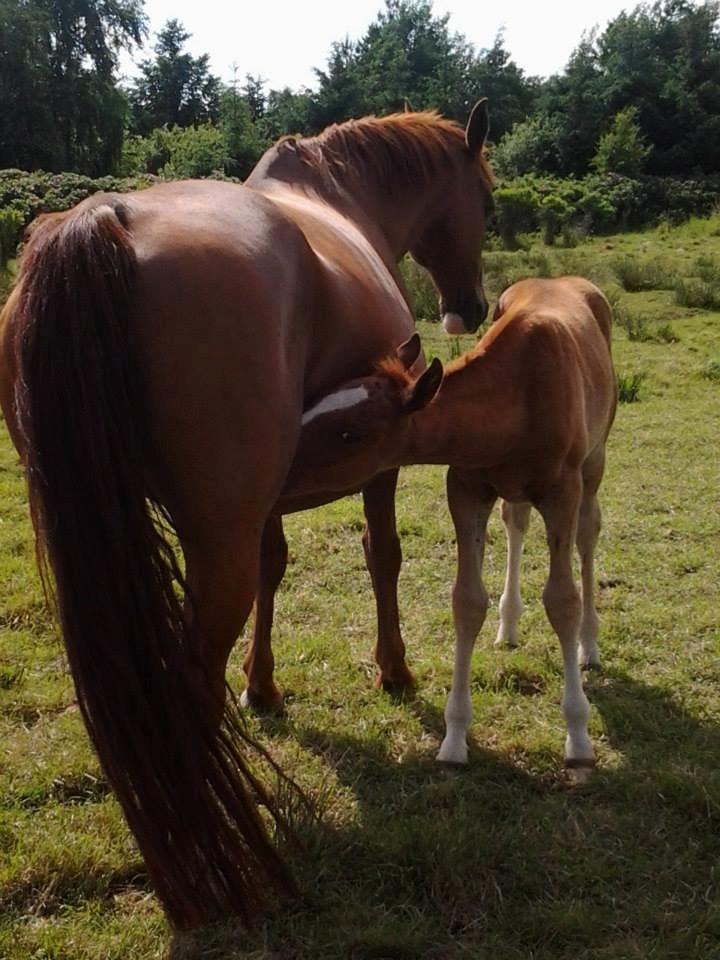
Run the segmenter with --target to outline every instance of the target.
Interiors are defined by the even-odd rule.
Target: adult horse
[[[307,402],[344,378],[360,375],[414,327],[395,261],[408,249],[428,268],[438,286],[446,313],[474,329],[487,312],[477,264],[491,180],[482,152],[487,130],[486,103],[475,106],[465,129],[434,114],[408,114],[349,122],[306,140],[285,139],[265,154],[245,186],[214,182],[168,183],[123,196],[97,194],[69,212],[41,218],[27,241],[16,286],[3,312],[0,348],[0,404],[25,466],[39,555],[50,561],[63,637],[86,725],[172,923],[186,928],[235,911],[248,919],[266,882],[286,889],[291,881],[266,832],[256,803],[274,806],[244,760],[246,743],[224,680],[227,658],[258,591],[262,533],[284,484]],[[368,491],[370,525],[392,524],[392,482]],[[186,564],[181,572],[167,543],[167,523],[176,530]]]
[[[314,476],[340,487],[392,466],[417,463],[448,463],[447,494],[456,534],[458,561],[453,603],[456,638],[455,672],[445,714],[448,729],[439,754],[440,760],[463,763],[467,760],[466,733],[472,714],[469,685],[471,652],[489,606],[482,575],[486,523],[497,498],[502,497],[509,549],[505,588],[500,604],[500,642],[516,643],[520,612],[519,562],[531,505],[540,511],[546,528],[550,567],[543,598],[548,617],[560,641],[566,677],[562,705],[567,727],[565,755],[569,767],[590,768],[595,758],[587,727],[589,708],[582,685],[579,665],[598,665],[598,620],[594,604],[594,551],[601,524],[597,493],[603,475],[606,443],[615,414],[617,389],[611,354],[611,310],[605,297],[591,282],[578,277],[520,280],[501,295],[492,326],[473,349],[444,369],[437,358],[416,381],[407,372],[407,362],[420,350],[417,334],[401,348],[401,357],[380,365],[374,375],[345,383],[308,412],[287,488],[300,492],[314,487]],[[581,558],[582,594],[577,590],[572,573],[572,553],[575,542]]]

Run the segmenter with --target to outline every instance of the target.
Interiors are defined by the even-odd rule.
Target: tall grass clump
[[[612,269],[623,289],[628,292],[672,289],[675,284],[675,275],[671,265],[663,258],[641,258],[630,256],[615,257],[611,262]]]
[[[618,399],[619,403],[628,404],[638,402],[640,399],[641,388],[648,375],[645,372],[641,371],[628,374],[617,373]]]
[[[675,284],[674,294],[676,303],[685,307],[712,310],[720,309],[720,282],[716,283],[708,282],[699,278],[692,277],[688,278],[678,278]]]

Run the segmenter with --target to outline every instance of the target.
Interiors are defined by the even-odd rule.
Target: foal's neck
[[[490,346],[481,346],[447,366],[442,387],[434,401],[414,415],[406,463],[439,463],[462,467],[486,467],[497,463],[506,455],[514,440],[519,414],[516,393],[502,374],[496,351]]]

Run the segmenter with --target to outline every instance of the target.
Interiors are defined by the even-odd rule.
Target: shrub
[[[698,278],[678,278],[675,287],[675,299],[678,304],[686,307],[713,310],[720,309],[720,286],[710,283]]]
[[[504,187],[497,190],[495,194],[496,210],[496,224],[504,247],[509,250],[515,250],[519,248],[519,233],[529,233],[536,229],[538,224],[538,197],[531,187],[522,183],[517,186]]]
[[[7,262],[15,256],[16,249],[20,241],[25,224],[22,214],[16,209],[12,207],[0,208],[0,270],[4,269]]]
[[[645,290],[672,289],[677,282],[671,264],[661,258],[645,258],[633,256],[615,257],[611,261],[611,267],[623,289],[629,292],[636,292]]]
[[[708,361],[705,366],[702,374],[705,379],[715,382],[720,382],[720,362],[716,361]]]

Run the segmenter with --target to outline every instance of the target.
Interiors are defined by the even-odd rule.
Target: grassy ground
[[[492,608],[474,659],[470,766],[462,773],[440,769],[434,763],[453,658],[450,604],[454,551],[440,468],[404,470],[397,509],[405,559],[400,585],[404,632],[418,683],[417,697],[400,704],[373,689],[374,608],[360,548],[361,506],[356,497],[287,520],[291,560],[278,600],[275,646],[279,679],[287,694],[286,717],[252,722],[253,729],[314,800],[316,818],[295,814],[305,851],[291,855],[303,886],[303,902],[271,912],[251,935],[231,927],[173,938],[147,885],[141,862],[86,741],[57,638],[42,605],[18,464],[3,431],[0,443],[0,957],[10,960],[194,957],[270,960],[491,960],[720,959],[720,637],[717,586],[720,581],[718,442],[720,419],[720,312],[683,305],[677,284],[717,286],[720,257],[720,219],[669,230],[597,240],[568,251],[542,248],[486,255],[487,283],[493,295],[510,280],[532,273],[580,272],[602,283],[616,306],[615,356],[621,377],[638,384],[620,410],[610,443],[608,473],[601,493],[605,518],[598,565],[604,670],[586,678],[600,769],[585,786],[574,785],[562,770],[561,658],[540,601],[546,563],[539,521],[532,525],[524,567],[524,646],[516,653],[492,649],[497,612]],[[497,602],[503,574],[504,540],[499,520],[491,521],[487,584]],[[428,353],[447,357],[454,346],[435,326],[420,324]],[[231,677],[240,686],[240,644]]]

